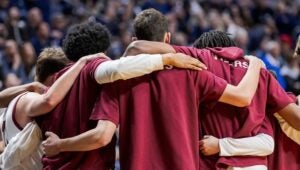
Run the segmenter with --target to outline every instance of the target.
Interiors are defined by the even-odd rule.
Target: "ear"
[[[134,41],[138,40],[137,37],[132,37],[132,41]]]
[[[164,42],[170,44],[171,40],[171,33],[170,32],[166,32],[164,38]]]

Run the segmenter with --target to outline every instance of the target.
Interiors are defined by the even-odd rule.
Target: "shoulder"
[[[110,59],[101,58],[97,58],[93,60],[86,64],[86,67],[85,65],[84,70],[95,70],[98,66],[104,62],[109,60]]]

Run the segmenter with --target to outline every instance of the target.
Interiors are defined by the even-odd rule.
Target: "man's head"
[[[63,42],[63,49],[68,59],[73,60],[71,61],[76,61],[82,57],[88,55],[106,51],[110,44],[110,34],[107,28],[101,24],[100,23],[92,22],[85,22],[87,23],[78,24],[73,26],[69,29],[65,38]]]
[[[48,86],[49,86],[53,83],[52,78],[53,78],[52,75],[57,72],[64,68],[70,62],[66,57],[64,53],[61,48],[46,48],[40,53],[36,66],[36,81],[40,82]]]
[[[213,30],[215,31],[211,31],[203,33],[194,43],[194,47],[199,49],[208,47],[212,48],[217,47],[231,47],[236,46],[235,42],[230,38],[226,32],[221,31],[217,31]]]
[[[140,40],[157,41],[169,43],[170,41],[170,34],[168,31],[168,22],[166,18],[163,14],[158,11],[154,9],[147,9],[138,14],[135,19],[133,25],[136,38]]]

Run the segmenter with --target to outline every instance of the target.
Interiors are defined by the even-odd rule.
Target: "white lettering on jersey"
[[[230,61],[223,58],[217,57],[219,56],[214,55],[214,59],[217,60],[221,61],[230,65],[230,66],[244,68],[248,68],[248,63],[245,61],[235,60],[237,61]]]

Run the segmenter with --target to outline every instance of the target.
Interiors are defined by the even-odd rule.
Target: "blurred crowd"
[[[112,43],[107,55],[114,59],[120,57],[129,43],[131,42],[132,32],[132,21],[137,13],[148,8],[154,8],[166,15],[169,21],[169,30],[172,34],[172,43],[178,45],[192,45],[194,41],[204,32],[214,29],[226,31],[236,42],[238,46],[244,49],[246,54],[253,54],[261,58],[266,64],[267,68],[273,71],[281,85],[288,91],[292,91],[296,94],[300,94],[300,75],[299,60],[292,57],[300,30],[300,0],[186,0],[0,0],[0,89],[33,81],[35,72],[35,62],[39,53],[44,47],[53,46],[61,46],[63,38],[69,26],[73,24],[89,20],[95,20],[104,24],[108,27],[111,32]]]

